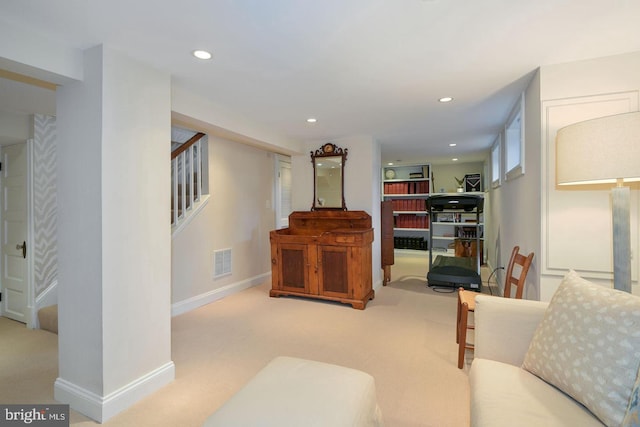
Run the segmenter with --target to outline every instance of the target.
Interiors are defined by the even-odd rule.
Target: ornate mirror
[[[331,143],[326,143],[319,149],[311,153],[311,159],[314,169],[314,199],[312,210],[328,209],[339,210],[347,210],[344,197],[344,165],[346,161],[348,150],[340,148]]]

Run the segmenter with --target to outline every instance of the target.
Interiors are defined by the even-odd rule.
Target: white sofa
[[[548,304],[543,302],[502,298],[478,295],[476,299],[475,318],[475,347],[474,358],[469,373],[471,401],[471,426],[510,427],[599,426],[603,425],[590,411],[566,394],[527,371],[521,368],[531,340],[539,324],[542,320]]]

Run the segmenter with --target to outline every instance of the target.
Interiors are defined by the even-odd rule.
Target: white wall
[[[534,252],[535,255],[528,275],[523,298],[535,300],[540,298],[538,265],[542,256],[540,248],[540,224],[541,220],[540,201],[540,83],[539,73],[535,73],[525,92],[524,119],[525,148],[524,153],[524,174],[509,180],[505,180],[503,166],[502,183],[500,187],[490,190],[490,214],[487,219],[491,233],[489,245],[489,259],[492,267],[507,267],[513,247],[517,245],[522,253]],[[505,165],[504,128],[501,133],[503,146],[501,151],[502,165]],[[502,291],[504,282],[504,270],[496,273]]]
[[[484,180],[484,164],[480,162],[458,163],[457,162],[450,164],[436,164],[431,166],[433,179],[433,192],[454,193],[457,191],[457,183],[456,178],[461,179],[467,174],[479,173]]]
[[[83,79],[83,55],[81,50],[68,46],[52,37],[48,37],[38,32],[14,22],[3,20],[0,26],[0,68],[10,71],[61,84]]]
[[[259,148],[284,154],[300,153],[302,146],[300,141],[289,138],[265,128],[254,121],[250,121],[243,117],[231,112],[224,108],[188,90],[182,88],[175,83],[172,87],[172,106],[174,123],[183,125],[190,129],[203,131],[205,133],[255,146]]]
[[[208,203],[186,228],[176,235],[172,243],[172,300],[176,314],[217,299],[233,291],[268,281],[271,269],[270,258],[269,231],[275,228],[275,213],[273,207],[274,155],[258,148],[216,137],[209,137],[209,178],[210,198]],[[217,279],[213,279],[213,264],[214,250],[232,248],[232,274]]]
[[[24,142],[31,136],[30,115],[0,111],[0,145],[6,145]]]
[[[596,190],[574,189],[555,189],[555,136],[558,128],[580,121],[608,115],[638,110],[640,103],[640,52],[628,54],[549,66],[541,67],[542,131],[541,145],[542,151],[542,206],[541,249],[546,255],[540,266],[542,299],[549,299],[567,270],[572,268],[585,277],[609,287],[612,282],[612,242],[610,196],[609,187]],[[640,235],[639,222],[640,199],[637,188],[632,191],[631,210],[631,240],[633,293],[640,294],[638,283]]]
[[[60,87],[57,93],[58,158],[58,276],[60,285],[58,290],[59,320],[59,378],[102,396],[103,379],[102,310],[102,202],[101,198],[102,174],[101,158],[102,126],[101,108],[102,100],[102,52],[98,50],[87,51],[86,81]]]
[[[506,266],[511,247],[516,244],[526,251],[535,251],[535,256],[525,290],[525,298],[549,300],[566,272],[571,268],[590,280],[612,287],[612,249],[610,201],[608,189],[589,191],[583,190],[557,190],[555,183],[555,134],[560,127],[583,120],[621,112],[637,110],[640,104],[640,52],[603,58],[541,67],[528,86],[525,98],[525,174],[511,181],[503,181],[502,186],[491,191],[493,239],[496,243],[496,262]],[[640,236],[638,214],[640,210],[638,189],[632,191],[632,264],[633,294],[640,294],[637,283],[640,264],[638,252]]]
[[[381,156],[379,143],[370,136],[355,136],[330,141],[343,149],[348,149],[348,154],[344,169],[345,191],[345,201],[348,211],[365,210],[372,218],[372,223],[374,230],[374,241],[372,247],[372,270],[374,287],[381,286],[382,280],[381,270],[380,221],[380,185]],[[292,156],[292,207],[294,211],[309,211],[313,203],[313,167],[309,153],[320,148],[325,143],[321,142],[307,142],[305,154]]]
[[[103,284],[103,345],[111,352],[105,359],[105,375],[104,392],[110,393],[171,360],[170,288],[171,284],[170,264],[171,250],[167,211],[170,204],[170,150],[166,143],[170,138],[170,79],[167,73],[161,72],[123,56],[114,50],[104,49],[102,124],[102,262]]]

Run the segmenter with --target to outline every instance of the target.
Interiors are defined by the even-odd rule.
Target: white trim
[[[241,291],[264,283],[271,275],[271,272],[267,272],[239,282],[233,283],[187,299],[176,303],[172,304],[172,317],[185,313],[205,305]]]
[[[281,200],[280,191],[280,174],[279,167],[281,159],[281,155],[277,154],[274,157],[273,165],[274,169],[273,192],[272,207],[273,207],[276,230],[280,228],[280,198]]]
[[[54,397],[57,401],[69,404],[71,408],[101,423],[128,408],[140,400],[156,391],[171,382],[175,379],[175,364],[171,361],[144,375],[104,397],[83,388],[60,377],[56,379],[54,386]]]
[[[490,180],[490,184],[493,189],[500,187],[502,183],[502,134],[498,134],[490,150],[490,169],[491,173]],[[497,150],[497,159],[494,159],[494,150]],[[497,169],[497,179],[494,179],[494,176]]]
[[[58,281],[56,277],[36,298],[35,301],[35,306],[39,309],[51,305],[57,304],[57,289]]]
[[[171,227],[172,239],[182,230],[186,227],[197,214],[199,212],[206,206],[209,200],[210,195],[206,194],[201,196],[201,200],[198,202],[194,202],[191,209],[189,209],[189,213],[183,212],[183,215],[187,216],[178,220],[178,224]]]
[[[504,127],[504,141],[503,145],[504,149],[504,179],[507,181],[517,178],[525,173],[524,164],[525,166],[525,95],[523,91],[511,112]],[[519,138],[519,142],[518,163],[510,167],[509,163],[510,151],[513,146],[509,143],[513,140],[509,137],[511,125],[518,116],[520,117]]]
[[[26,326],[31,329],[35,328],[37,323],[36,319],[37,315],[37,311],[35,307],[35,295],[34,282],[33,278],[35,274],[34,255],[34,200],[34,187],[33,178],[34,164],[33,151],[34,139],[30,138],[26,140],[27,162],[27,234],[26,238],[27,244],[27,301],[25,317],[27,321]]]
[[[274,188],[273,192],[274,196],[273,203],[273,207],[275,218],[276,229],[280,229],[288,227],[288,215],[286,221],[283,220],[282,213],[282,178],[280,174],[281,170],[281,164],[284,163],[288,164],[290,171],[292,166],[291,158],[277,153],[274,157]]]
[[[383,288],[383,283],[382,276],[380,279],[376,281],[373,285],[373,290],[377,292]]]

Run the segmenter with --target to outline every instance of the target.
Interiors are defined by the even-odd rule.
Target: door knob
[[[26,258],[26,241],[22,241],[24,242],[21,244],[17,244],[16,247],[17,250],[22,250],[23,259],[24,258]]]

